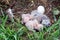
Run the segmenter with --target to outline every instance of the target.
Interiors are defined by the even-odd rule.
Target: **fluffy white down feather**
[[[14,21],[14,16],[11,8],[8,8],[6,11],[6,12],[11,20],[13,23]]]
[[[13,18],[14,16],[11,8],[9,8],[9,10],[8,8],[6,12],[8,13],[9,17]]]

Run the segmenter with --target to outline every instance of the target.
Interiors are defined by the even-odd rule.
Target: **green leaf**
[[[53,8],[52,12],[53,12],[54,15],[58,15],[59,14],[59,10],[57,8]]]

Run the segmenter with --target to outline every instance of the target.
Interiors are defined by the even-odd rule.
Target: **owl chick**
[[[43,25],[38,23],[39,22],[35,19],[33,20],[28,21],[26,24],[25,24],[28,29],[28,30],[33,31],[34,29],[38,30],[43,29]]]
[[[34,19],[32,18],[34,17],[29,14],[22,14],[22,24],[26,23],[27,22],[32,19]]]
[[[42,6],[38,6],[37,10],[33,10],[31,13],[32,17],[33,15],[35,20],[36,19],[40,22],[41,22],[41,18],[43,14],[44,16],[45,8]]]
[[[46,26],[50,26],[51,24],[49,17],[45,15],[42,15],[41,20],[42,20],[42,24]]]
[[[36,15],[40,15],[44,14],[45,10],[44,6],[38,6],[38,8],[37,9],[32,11],[31,14],[31,15],[36,16]]]
[[[51,23],[49,17],[44,14],[45,10],[46,9],[42,6],[39,6],[37,9],[37,10],[32,11],[31,14],[34,18],[35,19],[40,23],[46,26],[50,26]]]

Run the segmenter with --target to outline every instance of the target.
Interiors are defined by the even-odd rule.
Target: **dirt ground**
[[[45,8],[46,9],[45,14],[50,18],[51,22],[51,23],[55,23],[54,22],[52,11],[53,6],[54,7],[58,7],[59,11],[60,9],[59,5],[60,7],[60,1],[58,0],[0,0],[0,4],[2,4],[0,6],[4,8],[2,9],[5,10],[9,8],[12,8],[15,16],[15,18],[19,18],[20,17],[22,13],[30,13],[31,11],[36,9],[39,5],[43,5]],[[58,20],[58,18],[60,15],[60,14],[56,16],[57,18]]]

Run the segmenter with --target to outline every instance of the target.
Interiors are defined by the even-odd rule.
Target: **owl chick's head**
[[[38,13],[43,14],[44,14],[45,10],[44,6],[38,6],[37,11]]]

